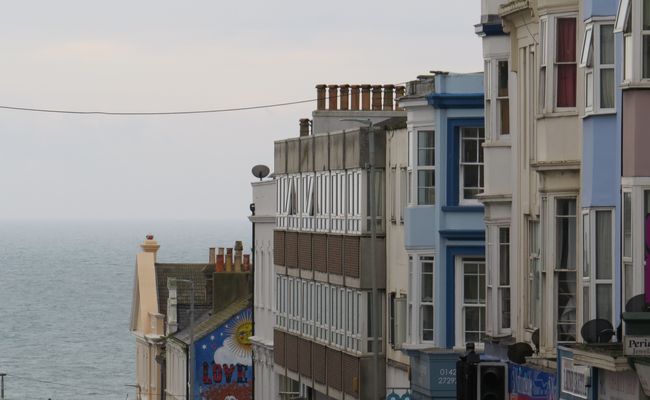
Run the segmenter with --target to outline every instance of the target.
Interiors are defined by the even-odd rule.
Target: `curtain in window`
[[[557,41],[556,46],[557,77],[557,107],[575,107],[576,103],[576,80],[577,70],[575,62],[576,60],[576,18],[559,18],[557,21]]]

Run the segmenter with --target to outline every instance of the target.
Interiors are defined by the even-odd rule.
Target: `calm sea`
[[[250,224],[244,219],[234,222],[189,221],[185,222],[33,222],[0,222],[0,372],[5,372],[5,396],[6,400],[39,399],[135,399],[134,385],[134,340],[129,331],[129,323],[135,259],[140,244],[147,233],[153,233],[161,246],[157,259],[164,262],[207,262],[209,246],[231,247],[237,239],[244,240],[245,249],[250,248]]]

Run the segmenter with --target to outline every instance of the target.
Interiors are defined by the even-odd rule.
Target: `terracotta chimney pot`
[[[370,109],[370,91],[371,85],[365,84],[361,86],[361,109],[364,111],[369,111]]]
[[[329,109],[329,110],[333,111],[338,109],[337,105],[338,99],[338,85],[334,84],[329,84],[328,87]]]
[[[325,103],[326,95],[326,85],[322,84],[318,84],[320,85],[316,85],[317,93],[317,110],[325,110],[326,108],[326,101]]]
[[[351,88],[351,95],[350,93],[351,101],[351,110],[356,111],[360,110],[359,109],[360,103],[360,86],[358,85],[352,85]]]
[[[310,120],[306,118],[304,118],[299,120],[299,124],[300,130],[299,129],[300,137],[309,136]]]
[[[349,93],[350,85],[346,84],[342,84],[340,87],[340,110],[348,110],[349,108]]]
[[[242,269],[245,273],[246,272],[250,271],[250,254],[244,254],[243,257],[243,262]]]
[[[383,110],[393,110],[394,106],[394,101],[393,94],[395,87],[394,85],[390,84],[385,84],[384,87]]]
[[[233,268],[233,249],[231,248],[227,248],[226,250],[225,263],[225,272],[232,272]]]
[[[372,110],[375,111],[381,111],[382,109],[382,85],[372,85]]]

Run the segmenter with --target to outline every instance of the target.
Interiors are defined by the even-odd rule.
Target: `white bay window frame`
[[[435,317],[435,256],[431,253],[409,254],[409,279],[407,323],[407,340],[412,344],[416,345],[435,346],[436,341]],[[429,282],[431,286],[431,299],[425,298],[424,292],[424,288]],[[426,312],[430,313],[429,317],[431,322],[431,326],[425,326],[424,320]],[[431,265],[431,272],[424,272],[423,263],[427,263]]]
[[[633,245],[635,236],[634,233],[632,215],[632,190],[629,188],[624,188],[622,192],[622,200],[621,204],[622,208],[621,234],[622,242],[621,250],[622,262],[622,296],[623,302],[622,307],[624,308],[629,299],[632,298],[635,292],[634,287],[634,256]]]
[[[456,300],[455,305],[455,348],[463,350],[468,342],[467,339],[469,334],[476,334],[475,347],[480,350],[484,349],[483,339],[487,336],[486,323],[487,313],[486,309],[487,297],[487,277],[486,273],[487,267],[484,257],[466,256],[457,256],[455,263]],[[470,311],[474,312],[478,312],[478,325],[477,330],[468,331],[468,327],[466,323]],[[469,298],[465,295],[470,292],[471,285],[467,286],[468,278],[476,278],[476,294],[475,298]],[[475,272],[470,271],[470,266],[478,267]]]
[[[459,205],[479,205],[480,203],[476,196],[484,191],[485,187],[484,178],[485,180],[485,165],[483,144],[485,141],[485,129],[482,127],[460,127],[459,150],[459,175],[458,173],[459,184],[458,188],[459,192]],[[465,171],[474,170],[475,168],[477,173],[475,186],[469,186],[465,179]],[[465,159],[465,149],[470,143],[474,143],[475,149],[474,159]],[[465,190],[480,190],[473,196],[465,196]],[[475,132],[475,137],[471,132]]]
[[[290,230],[300,230],[300,197],[301,189],[300,191],[301,183],[300,174],[292,174],[287,176],[288,178],[288,184],[286,190],[286,201],[285,205],[287,217],[287,228]]]
[[[612,18],[591,18],[586,26],[580,59],[580,67],[583,68],[585,79],[585,114],[596,114],[615,113],[615,92],[616,84],[614,75],[615,70],[614,34],[612,33],[610,46],[612,50],[611,58],[611,62],[604,61],[602,53],[604,46],[603,28],[611,27],[613,30],[614,24]],[[611,108],[603,104],[603,80],[606,74],[611,74]]]
[[[345,171],[331,171],[330,180],[331,178],[331,217],[330,222],[331,232],[336,233],[345,233],[346,225],[346,202],[346,178],[347,176]]]
[[[565,18],[572,18],[576,20],[576,29],[578,26],[578,17],[577,13],[558,13],[545,15],[540,17],[540,26],[538,46],[539,83],[538,86],[538,109],[540,114],[570,112],[575,112],[577,104],[577,74],[576,77],[576,105],[568,107],[558,106],[557,82],[559,73],[558,66],[564,64],[569,64],[577,66],[579,54],[578,35],[576,31],[575,58],[574,62],[561,62],[557,60],[557,20]]]
[[[582,218],[583,243],[582,296],[582,323],[598,318],[607,320],[614,325],[614,302],[615,294],[614,285],[615,267],[614,251],[615,229],[613,208],[600,208],[583,209]],[[610,296],[605,296],[608,289]]]
[[[488,265],[487,270],[487,298],[486,330],[487,334],[493,337],[502,337],[511,335],[512,331],[512,290],[513,288],[510,251],[510,226],[505,224],[496,224],[487,226],[488,241],[487,254]]]
[[[650,85],[650,21],[644,26],[643,16],[645,6],[650,7],[650,3],[645,0],[622,0],[619,4],[615,25],[615,32],[623,32],[624,40],[624,74],[623,83],[627,86],[646,86]]]
[[[436,196],[435,192],[436,186],[436,147],[437,143],[436,132],[433,127],[421,127],[416,130],[409,132],[409,138],[410,156],[408,173],[411,180],[410,185],[410,203],[414,205],[434,205],[436,202]],[[420,146],[420,142],[421,134],[424,135],[430,134],[433,139],[433,146]],[[425,163],[426,160],[421,160],[421,153],[428,151],[433,153],[433,158],[430,163]],[[420,179],[428,176],[432,179],[432,185],[427,185]],[[429,193],[428,195],[421,196],[421,190],[424,194]]]
[[[358,169],[356,170],[348,170],[346,173],[347,190],[343,193],[346,199],[346,232],[349,233],[356,234],[361,233],[362,198],[363,199],[361,188],[362,188],[362,170]]]

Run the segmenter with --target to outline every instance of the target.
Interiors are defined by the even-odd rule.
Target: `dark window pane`
[[[650,0],[644,0],[643,3],[643,30],[650,30]]]
[[[643,63],[643,78],[650,78],[650,35],[643,35],[643,53],[642,57]]]
[[[476,140],[463,140],[463,157],[462,162],[476,162],[478,159],[478,154],[477,150],[478,148],[478,144]]]
[[[614,108],[615,90],[614,73],[614,69],[601,69],[600,86],[601,89],[600,94],[600,108]]]
[[[576,18],[558,18],[557,23],[557,45],[556,62],[576,62]]]
[[[498,101],[499,113],[500,135],[506,135],[510,133],[509,124],[509,99],[502,99]]]
[[[469,332],[475,332],[480,330],[480,312],[478,307],[467,307],[465,313],[465,330]]]
[[[434,147],[435,139],[434,131],[418,131],[418,147],[421,148],[432,148]]]
[[[576,74],[577,72],[575,64],[561,64],[557,66],[557,107],[576,107]]]
[[[435,186],[435,171],[433,170],[421,170],[419,171],[418,172],[418,187],[431,187]]]
[[[508,97],[508,61],[498,61],[498,97]]]
[[[611,284],[596,284],[596,307],[597,318],[601,318],[612,322],[612,288]]]
[[[426,205],[435,204],[435,189],[433,188],[419,188],[418,191],[418,204],[422,205]]]
[[[500,290],[501,296],[501,328],[506,328],[504,329],[510,328],[510,288],[505,288]]]
[[[600,30],[600,64],[614,64],[614,40],[613,25],[601,25]]]
[[[469,188],[474,188],[479,186],[479,165],[463,165],[463,177],[464,187]]]
[[[419,149],[418,152],[418,165],[421,166],[434,166],[435,164],[435,150],[433,149]]]

